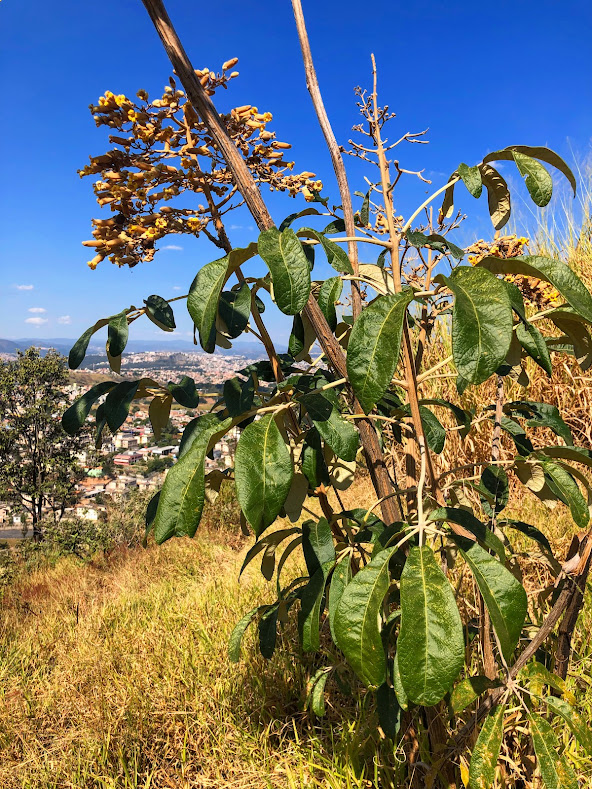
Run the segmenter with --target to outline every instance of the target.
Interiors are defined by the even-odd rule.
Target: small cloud
[[[42,314],[47,312],[48,311],[44,308],[38,307],[28,308],[28,312],[33,313]]]
[[[14,286],[17,290],[24,291],[30,291],[34,289],[34,286],[31,284],[15,284]]]
[[[234,225],[230,225],[229,229],[232,230],[246,230],[250,232],[254,230],[253,226],[249,225],[250,226],[236,225],[232,224]]]
[[[161,250],[179,251],[183,251],[183,247],[178,245],[173,244],[169,244],[162,247]]]
[[[176,291],[178,291],[182,289],[180,286],[173,286],[172,289]]]
[[[66,315],[58,317],[57,321],[59,324],[70,325],[72,321],[70,316],[69,315]]]
[[[40,317],[33,317],[25,319],[25,323],[31,324],[36,326],[40,326],[48,322],[48,319]]]

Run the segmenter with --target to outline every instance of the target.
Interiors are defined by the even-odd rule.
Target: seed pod
[[[239,59],[236,57],[233,58],[225,62],[222,66],[222,70],[223,72],[228,70],[232,68],[238,63]]]
[[[283,142],[275,141],[272,143],[272,147],[276,149],[289,149],[292,147],[291,144]]]
[[[235,78],[239,76],[239,72],[237,71],[233,71],[229,76],[230,79]]]

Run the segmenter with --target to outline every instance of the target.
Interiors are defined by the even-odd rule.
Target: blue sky
[[[154,293],[171,298],[190,283],[199,266],[220,255],[206,241],[174,236],[163,242],[183,249],[162,249],[153,262],[122,271],[105,261],[94,273],[85,265],[90,256],[80,242],[90,237],[90,218],[110,215],[94,202],[90,178],[81,180],[75,171],[108,147],[104,131],[96,129],[87,107],[107,89],[132,95],[141,87],[154,95],[165,86],[171,68],[140,0],[101,0],[100,4],[66,0],[51,4],[37,0],[4,0],[0,6],[3,37],[0,66],[4,100],[0,139],[3,154],[0,205],[0,245],[3,304],[0,316],[0,337],[77,337],[92,323]],[[424,169],[436,189],[461,160],[475,164],[487,151],[511,144],[549,145],[570,161],[572,149],[582,156],[589,154],[592,131],[591,5],[587,2],[515,0],[494,3],[417,1],[404,3],[377,1],[370,16],[363,15],[364,5],[347,0],[303,1],[321,88],[338,140],[346,143],[357,120],[353,86],[369,84],[371,51],[377,56],[381,100],[398,113],[389,136],[429,128],[430,145],[398,149],[402,167]],[[298,169],[311,169],[328,185],[324,192],[339,202],[332,180],[330,165],[306,90],[289,0],[256,4],[235,0],[205,6],[186,0],[169,0],[167,7],[195,67],[217,69],[225,59],[239,56],[240,77],[224,95],[222,109],[249,103],[273,112],[277,138],[291,142]],[[472,213],[456,240],[462,243],[491,234],[484,203],[466,200],[461,206]],[[397,209],[405,215],[424,199],[428,186],[409,178],[397,196]],[[237,246],[257,237],[249,216],[237,215],[230,237]],[[306,204],[283,197],[272,197],[269,203],[277,221]],[[286,342],[290,323],[273,310],[268,313],[277,342]],[[190,321],[182,304],[175,309],[180,336],[187,340]],[[155,336],[156,326],[137,320],[132,335],[145,340]],[[363,189],[363,168],[349,160],[352,188]]]

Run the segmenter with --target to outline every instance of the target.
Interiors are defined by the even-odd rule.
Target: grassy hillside
[[[241,663],[229,664],[225,647],[233,625],[245,612],[271,595],[256,568],[236,580],[248,544],[231,529],[205,530],[194,540],[174,540],[159,548],[121,549],[85,565],[69,557],[32,573],[4,591],[0,644],[0,785],[5,789],[147,789],[204,787],[288,787],[370,787],[380,774],[383,787],[398,785],[393,772],[382,765],[396,763],[396,751],[388,753],[370,737],[374,722],[334,687],[327,696],[327,717],[319,721],[303,711],[307,669],[299,669],[292,653],[296,643],[289,624],[272,661],[253,655],[253,632],[246,635]],[[592,717],[592,647],[586,635],[592,627],[592,607],[589,597],[576,639],[569,685],[584,701],[584,717]],[[592,786],[592,762],[572,743],[568,752],[582,779],[582,787]],[[553,516],[553,530],[559,556],[569,540],[568,518]],[[535,588],[530,601],[536,607]]]

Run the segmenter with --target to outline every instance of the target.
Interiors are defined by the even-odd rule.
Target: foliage
[[[350,219],[342,186],[342,205],[330,207],[327,197],[314,196],[324,211],[307,208],[272,227],[255,202],[249,204],[262,232],[246,249],[231,249],[222,233],[216,206],[208,205],[224,255],[199,269],[188,291],[187,306],[204,352],[231,345],[240,332],[253,331],[261,340],[269,357],[238,372],[210,412],[196,417],[185,429],[178,461],[148,508],[147,527],[158,543],[197,532],[212,475],[205,474],[205,458],[222,436],[236,426],[241,430],[233,473],[243,523],[257,538],[242,567],[260,559],[262,576],[275,582],[277,599],[259,603],[240,620],[230,640],[229,656],[238,661],[242,637],[251,624],[256,625],[261,655],[270,660],[278,644],[278,635],[294,615],[302,653],[314,653],[327,662],[310,679],[310,708],[322,716],[331,683],[342,683],[344,660],[367,690],[384,736],[397,740],[405,713],[408,726],[426,716],[444,717],[446,701],[464,681],[487,676],[477,696],[487,696],[473,722],[484,719],[467,779],[478,789],[492,784],[505,729],[504,705],[515,698],[524,709],[546,787],[574,781],[568,762],[549,760],[558,745],[536,697],[515,681],[520,671],[545,645],[544,627],[535,636],[525,588],[516,576],[516,556],[503,528],[515,528],[549,547],[539,529],[503,515],[518,484],[549,505],[564,504],[581,530],[589,527],[592,487],[580,466],[592,467],[591,449],[573,445],[573,435],[555,406],[526,398],[505,400],[504,380],[525,382],[524,359],[532,359],[548,376],[559,354],[572,353],[584,370],[592,363],[592,297],[579,277],[562,261],[523,253],[521,246],[492,248],[463,266],[464,251],[448,238],[460,221],[454,213],[454,189],[462,184],[475,199],[486,190],[493,227],[499,231],[511,217],[511,195],[506,181],[492,163],[514,162],[535,205],[547,205],[554,185],[545,164],[560,171],[575,191],[575,176],[559,156],[544,147],[512,146],[489,154],[474,167],[464,164],[405,221],[395,213],[394,194],[403,170],[387,156],[402,142],[422,142],[421,135],[406,134],[390,147],[383,142],[383,128],[394,116],[378,104],[375,72],[373,93],[358,90],[364,146],[352,141],[352,153],[378,166],[356,218],[356,241],[382,248],[376,264],[359,264],[356,253],[337,246],[349,240],[335,237]],[[123,422],[134,398],[152,396],[157,404],[175,396],[171,386],[146,379],[113,386],[104,403],[104,416],[111,429]],[[467,442],[484,423],[490,426],[490,459],[456,468],[438,463],[447,440],[459,430]],[[259,289],[269,291],[278,309],[294,321],[288,355],[278,355],[265,328],[256,296]],[[428,726],[427,736],[433,760],[424,780],[433,787],[448,779],[457,742],[438,740],[438,726]],[[346,509],[340,496],[365,461],[371,474],[377,500],[369,508]],[[426,397],[424,385],[444,368],[455,371],[457,394],[454,400]],[[119,358],[127,337],[127,324],[150,311],[149,305],[107,318]],[[461,396],[495,377],[496,399],[476,413],[463,407]],[[449,325],[451,315],[451,352],[428,369],[423,364]],[[317,246],[340,275],[327,284],[314,269]],[[127,224],[134,219],[134,189],[126,181],[126,197],[115,204]],[[244,276],[241,267],[259,256],[268,267],[265,276]],[[69,429],[77,429],[89,411],[84,403],[65,416]],[[285,581],[281,570],[297,554],[307,569]],[[317,215],[331,219],[324,231],[298,226],[299,220]],[[567,596],[571,582],[551,555],[557,586]],[[503,432],[516,446],[509,460],[499,458]],[[522,284],[533,280],[549,284],[533,300]],[[445,194],[438,218],[422,211],[441,193]],[[119,102],[109,99],[109,118],[119,118]],[[84,353],[85,336],[77,342],[74,365]],[[440,420],[440,408],[453,415],[456,425]],[[133,126],[129,150],[144,132]],[[590,563],[576,565],[584,584]],[[311,349],[317,339],[323,352],[313,361]],[[271,528],[284,516],[296,526]],[[465,575],[475,581],[467,601]],[[336,303],[349,284],[351,299]],[[226,156],[232,179],[240,172]],[[234,274],[238,285],[224,290]],[[390,457],[393,479],[384,470]],[[163,328],[175,321],[171,310]],[[92,393],[93,402],[107,390]]]
[[[50,518],[59,521],[67,507],[75,501],[75,485],[84,474],[76,455],[87,447],[88,434],[68,435],[61,426],[59,416],[67,399],[65,388],[68,383],[68,373],[64,358],[52,350],[42,357],[36,348],[30,348],[13,362],[0,362],[0,493],[0,497],[31,517],[35,539],[40,539],[42,534],[41,521]]]

